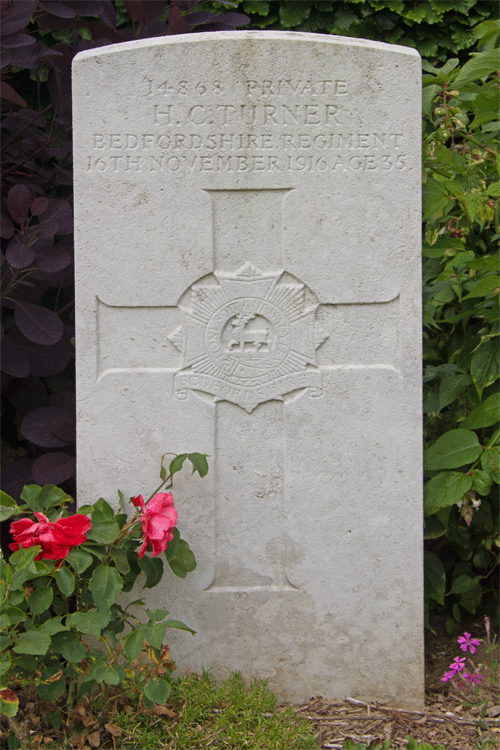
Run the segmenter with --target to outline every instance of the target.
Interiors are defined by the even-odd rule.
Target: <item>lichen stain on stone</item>
[[[132,207],[137,207],[146,203],[148,203],[149,199],[149,195],[147,190],[143,190],[136,199],[132,205],[134,206]]]

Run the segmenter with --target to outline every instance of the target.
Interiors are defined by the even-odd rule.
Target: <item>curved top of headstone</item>
[[[299,31],[255,30],[242,30],[240,31],[208,32],[198,32],[194,33],[134,40],[97,48],[82,51],[75,56],[74,60],[78,61],[98,56],[111,55],[130,50],[168,45],[183,45],[204,42],[217,45],[226,44],[230,41],[240,41],[264,40],[268,42],[278,42],[282,41],[313,44],[318,45],[330,45],[346,47],[379,50],[385,54],[394,53],[420,58],[418,51],[405,46],[380,42],[359,38],[326,35]]]

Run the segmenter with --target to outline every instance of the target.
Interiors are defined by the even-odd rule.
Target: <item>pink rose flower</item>
[[[172,531],[177,522],[178,514],[173,504],[172,493],[159,493],[150,500],[146,506],[141,494],[131,501],[136,507],[141,509],[143,513],[141,522],[145,540],[138,557],[142,558],[147,548],[148,542],[151,542],[152,550],[152,556],[157,556],[166,549],[168,544],[172,539],[173,535]]]
[[[35,560],[46,558],[56,560],[65,558],[72,547],[80,545],[86,541],[86,534],[91,528],[90,518],[82,514],[77,514],[51,522],[43,513],[34,512],[38,522],[27,519],[22,519],[12,523],[10,529],[14,542],[8,546],[15,552],[20,548],[27,548],[38,545],[42,547],[41,552],[36,556]]]

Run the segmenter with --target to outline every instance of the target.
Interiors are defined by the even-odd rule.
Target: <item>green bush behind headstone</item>
[[[237,0],[233,4],[237,10],[248,15],[252,21],[247,28],[277,29],[350,36],[409,46],[417,49],[423,58],[444,62],[451,56],[463,56],[463,61],[467,60],[467,52],[474,48],[476,41],[472,29],[484,20],[494,18],[499,8],[488,0],[389,0]],[[221,4],[211,2],[212,9]]]

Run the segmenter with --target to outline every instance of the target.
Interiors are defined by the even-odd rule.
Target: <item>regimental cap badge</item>
[[[316,350],[327,337],[319,329],[316,318],[319,302],[313,293],[294,277],[282,272],[262,272],[251,263],[247,262],[233,274],[216,272],[195,283],[185,292],[178,304],[184,323],[169,335],[169,340],[182,354],[182,365],[174,380],[174,388],[177,398],[186,398],[188,391],[202,392],[233,403],[250,412],[259,404],[271,400],[282,400],[287,393],[306,388],[315,396],[321,395],[321,373],[316,364]]]

